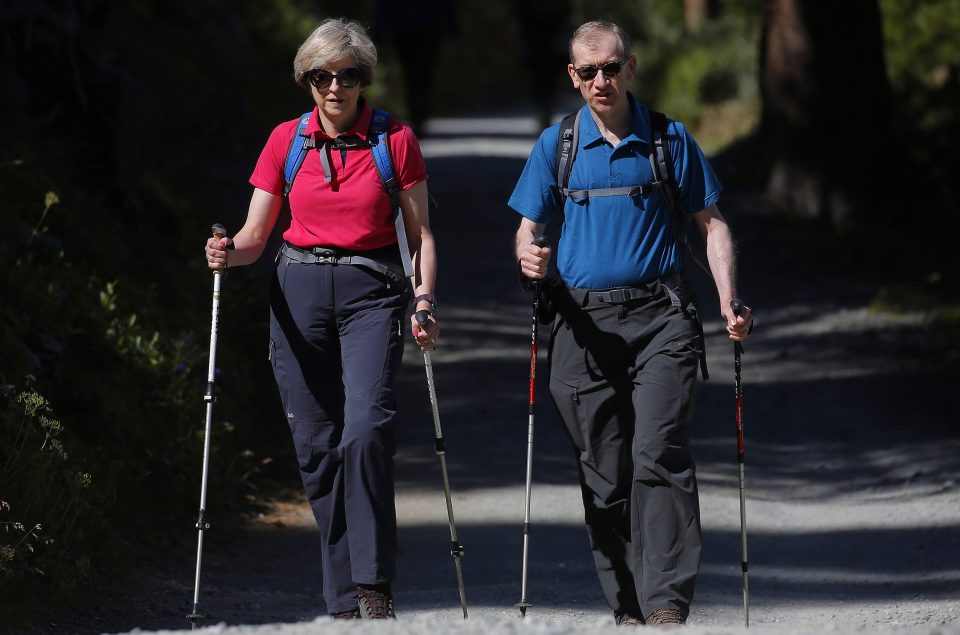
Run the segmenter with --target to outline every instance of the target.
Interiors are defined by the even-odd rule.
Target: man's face
[[[622,59],[618,49],[618,42],[614,33],[602,33],[597,39],[588,42],[578,41],[572,47],[573,64],[568,64],[568,73],[575,87],[580,91],[583,98],[594,112],[601,115],[613,110],[626,99],[627,86],[635,71],[636,59],[632,54],[627,60]],[[614,73],[608,66],[609,74],[600,69],[612,63],[620,63],[619,72]],[[592,79],[585,79],[583,75],[592,76]]]

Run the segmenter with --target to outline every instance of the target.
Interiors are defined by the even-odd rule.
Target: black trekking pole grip
[[[424,309],[419,311],[415,312],[414,316],[416,320],[421,327],[426,325],[429,321],[430,311]]]
[[[539,302],[539,291],[543,279],[533,279],[534,293],[535,312],[538,308]],[[545,237],[541,235],[542,236],[537,236],[533,239],[532,244],[540,248],[546,247],[548,243]]]
[[[742,299],[738,298],[733,298],[730,302],[730,307],[735,316],[737,317],[741,316],[744,306]],[[735,342],[735,350],[738,355],[743,353],[743,348],[741,342]]]

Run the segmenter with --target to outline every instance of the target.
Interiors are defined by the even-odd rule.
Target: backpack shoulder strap
[[[568,114],[561,122],[557,145],[557,184],[561,212],[568,188],[570,175],[579,145],[579,125],[582,109],[578,109],[575,113]]]
[[[312,111],[302,114],[299,120],[288,150],[284,167],[284,186],[283,195],[288,196],[296,176],[309,149],[314,147],[313,139],[305,133]]]
[[[404,269],[404,275],[409,278],[414,275],[399,196],[399,188],[396,181],[394,168],[389,148],[389,139],[388,128],[389,112],[375,107],[372,114],[371,123],[368,135],[374,162],[382,184],[390,199],[401,257]]]
[[[672,157],[669,146],[667,129],[668,123],[667,117],[663,113],[648,109],[651,125],[651,132],[653,139],[653,145],[651,149],[650,160],[654,175],[654,182],[659,184],[661,193],[665,198],[672,217],[676,219],[675,212],[677,205],[677,197],[678,193],[677,184],[674,173]]]
[[[679,201],[680,192],[678,183],[675,176],[673,160],[670,150],[667,126],[669,122],[665,114],[652,110],[648,110],[650,116],[653,145],[651,149],[650,160],[653,169],[655,182],[667,204],[676,234],[676,240],[695,263],[709,276],[711,271],[696,254],[689,241],[688,235],[689,219],[685,213]]]
[[[687,245],[687,220],[679,203],[679,189],[674,173],[672,155],[670,151],[668,133],[668,119],[663,113],[652,110],[648,110],[650,118],[653,143],[651,150],[650,159],[654,175],[654,183],[666,201],[677,236],[678,242],[682,245]]]

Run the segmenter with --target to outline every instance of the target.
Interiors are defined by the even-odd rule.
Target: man
[[[661,191],[617,195],[612,189],[650,184],[654,173],[649,158],[653,141],[650,112],[626,90],[637,66],[626,36],[613,22],[591,22],[580,26],[571,38],[569,76],[586,103],[581,111],[577,149],[570,173],[567,197],[557,190],[559,124],[543,131],[508,204],[523,216],[516,237],[516,252],[523,277],[534,280],[544,279],[553,249],[532,244],[562,207],[564,227],[557,249],[560,281],[549,285],[549,299],[557,312],[550,345],[550,390],[575,449],[589,537],[602,588],[619,624],[682,624],[687,619],[700,559],[701,537],[695,469],[689,450],[687,428],[692,416],[697,371],[703,344],[699,319],[679,275],[684,246]],[[735,254],[730,232],[716,205],[722,187],[695,141],[678,122],[669,122],[666,135],[678,189],[677,208],[691,213],[706,242],[708,258],[730,339],[743,342],[753,322],[749,308],[734,316],[729,303],[735,296]]]

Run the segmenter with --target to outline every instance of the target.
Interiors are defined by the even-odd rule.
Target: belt
[[[353,265],[366,267],[384,275],[395,274],[403,279],[403,271],[400,265],[353,253],[343,255],[333,248],[325,247],[302,248],[285,242],[280,249],[282,255],[294,261],[306,264]]]
[[[580,307],[592,303],[623,304],[633,300],[650,298],[660,293],[661,287],[666,288],[668,294],[675,305],[679,306],[679,299],[673,289],[681,285],[681,277],[677,274],[669,274],[658,279],[632,287],[622,287],[599,290],[567,287],[571,296]]]
[[[632,300],[649,298],[658,294],[662,288],[670,299],[673,306],[681,310],[687,310],[677,290],[682,288],[682,279],[679,274],[673,273],[635,287],[625,287],[597,290],[576,288],[567,286],[567,291],[579,307],[584,307],[591,303],[600,303],[616,305],[624,304]],[[707,380],[709,376],[706,362],[705,345],[702,323],[699,318],[695,316],[695,320],[701,343],[701,351],[699,357],[700,368],[703,379]]]

